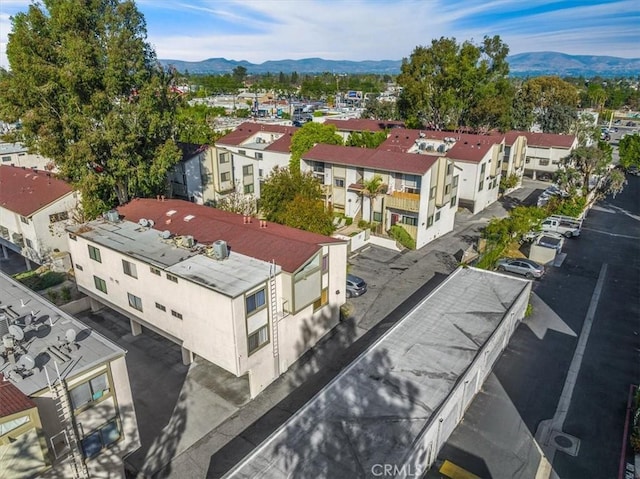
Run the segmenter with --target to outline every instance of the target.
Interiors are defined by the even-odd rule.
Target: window
[[[224,164],[229,162],[229,153],[227,152],[223,153],[222,152],[219,156],[219,162],[220,164]]]
[[[436,188],[435,186],[431,188],[430,193],[430,199],[434,199],[436,195]]]
[[[2,162],[10,162],[12,158],[11,156],[2,156]]]
[[[248,336],[248,350],[249,354],[254,352],[269,341],[268,326],[269,325],[265,325],[253,333]]]
[[[243,166],[243,176],[252,176],[253,174],[253,165],[247,165]]]
[[[18,418],[0,423],[0,436],[4,435],[18,428],[23,425],[28,423],[30,420],[30,416],[23,416]]]
[[[246,155],[246,150],[238,150],[238,154],[241,155]]]
[[[401,221],[403,224],[415,226],[417,225],[417,218],[415,217],[407,216],[403,216]]]
[[[458,182],[459,176],[454,176],[453,179],[453,183],[452,183],[454,188],[458,186]]]
[[[265,306],[266,302],[265,290],[262,289],[246,297],[245,301],[246,305],[246,312],[247,316],[261,309]]]
[[[178,283],[178,278],[175,276],[168,273],[166,274],[166,278],[170,281],[177,283]]]
[[[453,172],[453,165],[452,163],[448,163],[447,166],[446,175],[448,176],[452,174]]]
[[[344,178],[334,178],[334,186],[340,188],[344,188],[345,184],[345,182]]]
[[[161,270],[157,268],[153,267],[150,267],[150,269],[151,273],[157,275],[157,276],[161,276]]]
[[[541,158],[539,160],[539,165],[542,166],[548,166],[550,162],[549,159]]]
[[[25,239],[26,243],[26,246],[30,248],[33,248],[33,244],[31,240],[28,238]]]
[[[527,164],[529,164],[531,161],[531,157],[526,157],[525,162]]]
[[[70,240],[77,241],[77,239],[76,235],[69,233],[69,235],[68,235]]]
[[[119,440],[121,436],[120,426],[117,419],[113,419],[101,427],[85,436],[81,441],[82,450],[86,458],[90,458],[95,456],[100,453],[101,450],[113,444]]]
[[[552,165],[558,165],[560,164],[559,160],[552,160]]]
[[[484,182],[482,179],[479,184],[479,186],[478,191],[479,191],[483,190],[484,186]]]
[[[108,394],[110,390],[107,374],[104,373],[98,376],[70,389],[69,394],[74,411],[88,404],[98,401]]]
[[[155,305],[156,308],[164,312],[166,312],[166,308],[165,306],[161,304],[156,302]]]
[[[434,218],[433,215],[432,215],[427,218],[427,227],[429,227],[433,225]]]
[[[79,264],[76,263],[75,265],[75,269],[80,270],[78,271],[83,271],[83,267]]]
[[[130,293],[126,293],[128,294],[128,299],[130,307],[131,307],[142,312],[143,310],[141,298],[138,297]]]
[[[9,239],[9,232],[8,228],[4,227],[5,226],[0,226],[0,236],[6,239]]]
[[[373,217],[373,221],[376,222],[381,223],[382,221],[382,213],[380,212],[375,212],[374,210]]]
[[[182,314],[177,312],[173,310],[171,312],[172,316],[173,316],[181,320],[183,319],[183,318]]]
[[[96,276],[94,276],[94,282],[96,289],[106,294],[107,294],[107,287],[106,282],[102,279]],[[78,269],[82,269],[81,267]]]
[[[436,222],[439,221],[441,214],[439,210],[438,212],[436,212],[435,216],[435,220]]]
[[[317,300],[314,303],[313,308],[314,306],[314,311],[328,304],[328,288],[324,288],[321,293],[321,297]]]
[[[61,221],[67,220],[68,218],[68,212],[64,211],[66,212],[62,212],[54,214],[49,215],[50,221],[50,223],[55,223]]]
[[[29,224],[29,219],[23,216],[20,216],[21,223],[22,222],[26,224]]]
[[[445,187],[445,195],[448,195],[451,191],[451,185],[449,184],[448,183]]]
[[[254,184],[252,183],[250,184],[244,185],[244,190],[243,188],[244,194],[250,194],[254,193]]]
[[[453,195],[455,196],[452,196],[450,203],[450,207],[452,207],[456,206],[456,204],[457,196]]]
[[[322,272],[324,272],[328,271],[329,265],[329,255],[327,254],[325,254],[322,259]]]
[[[481,175],[485,175],[484,174],[486,170],[486,165],[484,162],[481,166]]]
[[[230,172],[222,172],[220,176],[222,182],[229,182],[231,177],[230,174]]]
[[[263,169],[259,169],[259,170],[258,174],[259,178],[263,178],[264,174],[263,173]]]
[[[97,262],[101,263],[101,257],[100,250],[91,245],[88,245],[88,249],[90,258]]]
[[[123,270],[125,274],[134,278],[137,278],[137,272],[136,265],[123,259],[122,261],[123,269]]]
[[[255,154],[255,158],[258,160],[262,160],[263,158],[263,153],[257,152]]]

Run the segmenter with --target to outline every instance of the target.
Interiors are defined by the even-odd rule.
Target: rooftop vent
[[[172,216],[178,212],[175,210],[169,210],[168,212],[167,210],[166,216]]]
[[[161,234],[161,238],[166,240],[171,238],[171,232],[168,230],[164,230]]]
[[[181,245],[186,248],[191,248],[195,245],[195,241],[193,236],[189,235],[186,235],[181,238]]]
[[[141,218],[138,222],[139,225],[143,227],[148,227],[149,225],[149,220],[145,219],[146,218]]]
[[[106,212],[104,216],[107,221],[114,222],[114,223],[119,222],[120,219],[119,214],[116,210],[110,210]]]
[[[228,246],[226,242],[222,240],[218,240],[213,243],[213,249],[214,255],[216,259],[221,260],[228,258]]]
[[[193,215],[188,215],[184,217],[184,221],[187,222],[188,222],[195,218],[195,216]]]

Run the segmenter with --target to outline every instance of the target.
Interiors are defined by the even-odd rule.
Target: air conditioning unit
[[[222,240],[218,240],[213,243],[213,247],[214,255],[218,260],[222,260],[228,257],[229,252],[227,242]]]
[[[189,235],[186,235],[182,237],[182,246],[187,248],[191,248],[195,245],[195,241],[193,236]]]
[[[117,210],[108,210],[104,215],[104,216],[107,221],[114,222],[119,222],[120,218],[118,213]]]

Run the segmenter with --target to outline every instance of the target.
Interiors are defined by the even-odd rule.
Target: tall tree
[[[21,120],[20,139],[31,149],[54,160],[63,176],[74,183],[83,192],[83,206],[88,217],[93,217],[117,203],[126,203],[131,195],[144,196],[164,192],[166,185],[166,173],[181,157],[172,137],[176,108],[181,96],[171,90],[176,72],[162,70],[146,38],[145,20],[131,0],[93,0],[85,2],[70,0],[47,0],[30,5],[26,13],[19,13],[12,17],[13,30],[9,37],[6,53],[12,70],[0,79],[0,116],[9,121]]]
[[[363,189],[362,193],[369,199],[370,223],[374,222],[373,221],[373,215],[375,203],[376,198],[386,190],[387,186],[383,184],[383,178],[377,174],[372,177],[362,182]]]
[[[523,111],[519,116],[528,120],[537,122],[545,133],[568,133],[571,127],[577,119],[577,109],[579,98],[577,87],[555,76],[532,78],[523,83],[517,94],[517,102]],[[532,123],[516,125],[525,130],[530,130]]]
[[[633,166],[640,167],[640,135],[635,134],[633,135],[627,135],[619,141],[619,146],[620,164],[626,168]]]
[[[350,134],[346,142],[346,146],[352,146],[373,149],[377,148],[381,144],[387,139],[388,131],[386,130],[374,132],[368,131],[359,132],[355,131]]]
[[[432,42],[430,47],[417,46],[409,59],[403,59],[398,84],[404,88],[397,103],[401,117],[407,120],[408,126],[424,125],[436,129],[453,129],[463,126],[493,128],[507,122],[502,111],[509,105],[511,92],[507,79],[509,70],[506,59],[509,49],[501,40],[499,36],[485,37],[481,45],[476,45],[468,41],[458,45],[455,38],[441,38]]]
[[[314,145],[319,143],[323,144],[342,145],[343,143],[342,137],[338,134],[336,126],[332,125],[313,122],[309,122],[304,125],[292,136],[291,143],[291,151],[290,170],[295,173],[300,172],[300,160],[303,154],[310,150]]]

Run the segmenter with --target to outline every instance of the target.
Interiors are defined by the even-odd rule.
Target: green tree
[[[381,194],[387,189],[387,185],[383,184],[383,178],[377,174],[372,177],[362,182],[363,189],[362,194],[369,199],[370,223],[373,223],[373,215],[375,203],[376,198]]]
[[[525,119],[537,122],[545,133],[568,133],[577,118],[577,109],[579,98],[577,87],[555,76],[544,76],[530,79],[523,83],[516,95],[515,103],[519,110],[517,114],[519,128],[529,130],[533,124],[521,121]]]
[[[300,172],[300,160],[303,154],[310,150],[316,144],[322,144],[343,145],[342,137],[337,133],[337,129],[335,125],[331,125],[313,122],[309,122],[304,125],[292,136],[291,143],[291,151],[290,170],[295,173]]]
[[[464,125],[476,128],[491,128],[500,126],[508,122],[504,112],[508,110],[511,100],[511,93],[507,79],[509,69],[506,60],[508,48],[501,40],[499,36],[485,37],[481,46],[467,41],[459,45],[454,38],[441,38],[432,42],[430,47],[417,46],[409,59],[403,59],[398,83],[403,89],[398,101],[400,116],[407,121],[407,126],[424,125],[438,129],[454,129]]]
[[[619,149],[620,163],[623,167],[627,168],[633,165],[640,167],[640,135],[636,134],[632,135],[627,135],[619,141]]]
[[[361,115],[361,118],[365,118],[381,120],[399,120],[395,102],[381,102],[377,97],[367,99],[364,110]]]
[[[239,65],[234,68],[232,72],[232,76],[235,83],[238,84],[242,85],[244,82],[247,76],[247,69],[243,66]]]
[[[310,173],[293,172],[287,168],[274,167],[265,180],[261,187],[260,208],[266,219],[275,222],[286,224],[286,208],[289,203],[293,202],[296,197],[300,197],[307,198],[314,201],[318,201],[322,199],[322,193],[320,184],[314,176]]]
[[[184,103],[178,110],[176,120],[176,125],[178,140],[185,143],[204,144],[214,144],[218,139],[226,134],[226,132],[219,132],[214,128],[215,122],[215,118],[225,115],[225,109],[221,107],[212,108],[205,105],[198,105],[190,106]]]
[[[48,0],[30,5],[27,12],[17,14],[11,19],[13,29],[7,45],[7,56],[12,70],[0,79],[0,116],[7,121],[21,120],[20,139],[31,149],[54,160],[63,177],[74,183],[83,194],[83,207],[88,217],[94,217],[106,208],[127,202],[131,196],[148,196],[163,192],[166,187],[166,173],[181,157],[174,140],[175,111],[181,96],[170,91],[176,77],[175,71],[161,69],[147,40],[145,22],[133,1],[97,0],[86,2]]]
[[[292,201],[287,203],[284,209],[284,224],[289,226],[308,231],[325,235],[330,235],[334,230],[332,215],[325,210],[322,200],[316,200],[300,195],[296,195]]]
[[[350,134],[346,142],[346,146],[362,147],[363,148],[375,149],[387,139],[388,131],[386,130],[374,132],[368,131],[357,132],[355,131]]]

